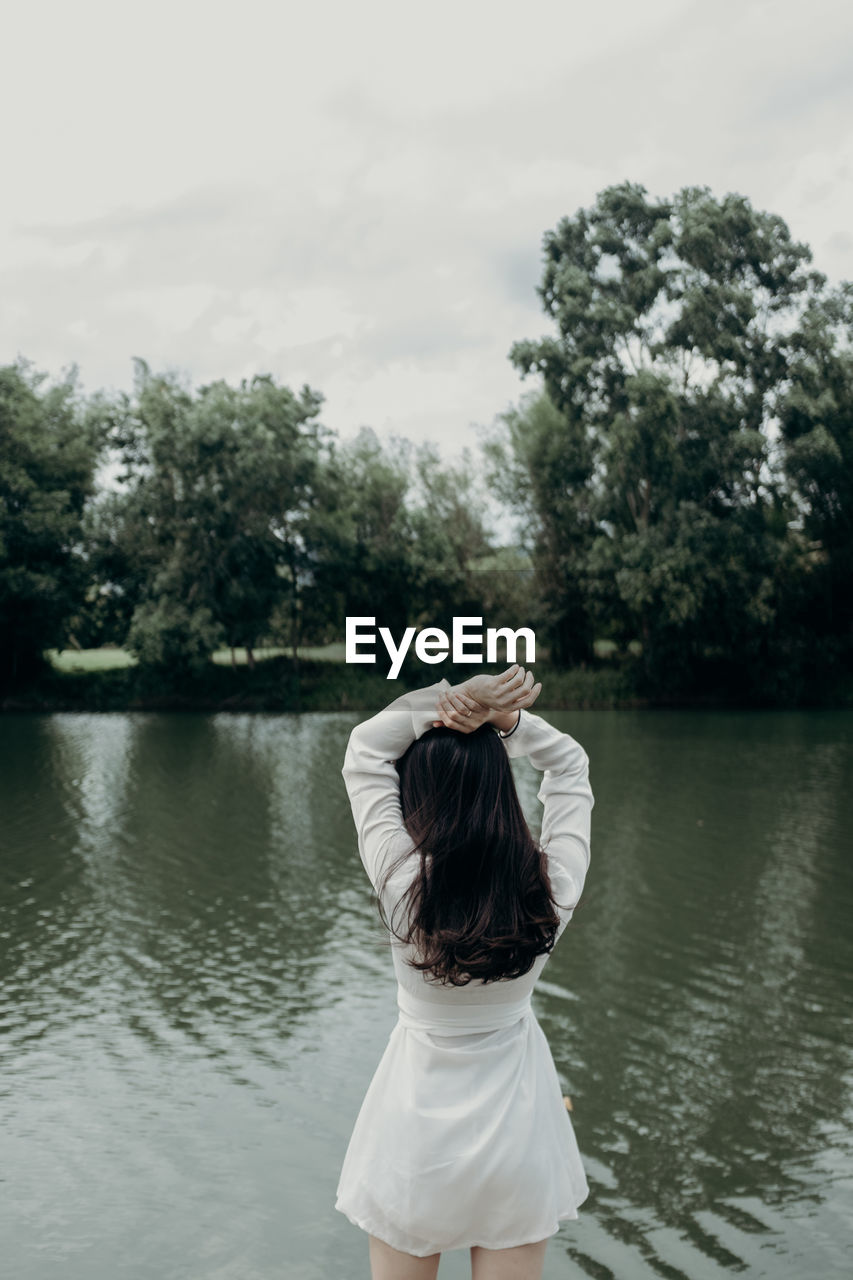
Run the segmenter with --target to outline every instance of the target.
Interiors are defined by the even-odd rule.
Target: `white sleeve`
[[[594,800],[589,781],[589,759],[583,747],[570,735],[560,731],[535,714],[522,709],[517,728],[503,740],[510,757],[527,756],[534,768],[545,773],[537,796],[544,807],[540,841],[551,864],[558,866],[571,882],[573,893],[572,905],[576,904],[582,891],[590,859],[591,812]]]
[[[440,687],[446,687],[447,681],[443,681],[428,687],[402,695],[377,714],[356,726],[351,732],[342,769],[357,832],[360,857],[375,890],[385,869],[406,844],[413,845],[403,823],[400,801],[399,778],[395,763],[413,742],[430,729],[437,718],[436,703]]]

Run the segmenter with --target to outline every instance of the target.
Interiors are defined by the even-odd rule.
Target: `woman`
[[[586,753],[577,742],[528,710],[542,688],[516,663],[500,676],[477,676],[451,689],[446,681],[402,696],[352,731],[343,768],[363,862],[389,931],[397,983],[398,1019],[358,1114],[339,1180],[335,1207],[368,1233],[373,1280],[435,1280],[442,1250],[471,1248],[473,1280],[539,1280],[548,1239],[588,1196],[588,1186],[551,1052],[530,1004],[533,987],[580,896],[589,862],[592,799]],[[540,843],[535,843],[523,818],[507,757],[522,755],[545,774],[538,795],[544,807]]]

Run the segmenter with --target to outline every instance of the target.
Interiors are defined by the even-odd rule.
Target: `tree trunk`
[[[256,665],[252,647],[253,646],[247,645],[246,650],[247,664],[250,669],[254,670]]]
[[[299,642],[298,580],[294,558],[292,556],[291,561],[291,634],[292,656],[294,673],[298,680],[299,664],[298,652]]]

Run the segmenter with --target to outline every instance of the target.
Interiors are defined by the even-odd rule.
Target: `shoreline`
[[[261,659],[253,669],[214,664],[182,679],[133,666],[84,671],[63,671],[53,667],[26,684],[0,691],[0,714],[113,711],[235,713],[376,712],[402,693],[434,682],[425,667],[407,667],[398,679],[388,681],[383,674],[328,661],[300,660],[298,671],[287,657]],[[546,711],[575,710],[763,710],[853,709],[853,680],[846,689],[824,689],[776,700],[736,696],[724,689],[663,697],[647,697],[637,692],[630,666],[607,664],[561,671],[538,663],[537,674],[544,686],[536,708]],[[433,679],[447,678],[452,684],[464,680],[471,670],[444,663]]]

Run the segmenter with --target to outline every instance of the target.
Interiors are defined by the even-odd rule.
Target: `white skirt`
[[[453,1005],[419,999],[398,986],[399,1016],[359,1111],[340,1174],[335,1207],[353,1223],[401,1251],[418,1256],[479,1245],[492,1249],[514,1247],[554,1235],[562,1219],[573,1219],[590,1191],[549,1045],[528,998],[512,1004]]]

